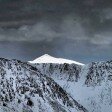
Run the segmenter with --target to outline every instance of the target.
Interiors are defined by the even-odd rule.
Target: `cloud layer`
[[[2,27],[0,30],[0,41],[25,41],[29,42],[34,41],[40,42],[38,41],[52,41],[57,38],[72,39],[74,42],[78,40],[83,41],[87,40],[89,43],[99,45],[111,45],[112,41],[111,37],[112,35],[111,31],[112,29],[112,13],[111,15],[112,10],[112,6],[111,1],[107,0],[84,0],[86,1],[78,0],[58,0],[53,1],[49,0],[43,1],[32,0],[24,1],[21,2],[17,0],[14,1],[10,0],[6,0],[4,1],[0,1],[0,26]],[[28,24],[33,24],[31,25]],[[9,28],[6,27],[11,27]]]
[[[66,15],[68,16],[63,17],[63,21],[59,22],[61,23],[56,22],[58,23],[47,21],[40,21],[33,25],[24,25],[18,28],[13,28],[5,29],[1,28],[0,31],[0,41],[23,41],[30,42],[48,41],[52,41],[57,38],[57,39],[60,38],[73,40],[74,42],[78,40],[78,41],[82,41],[82,42],[86,40],[92,44],[103,45],[111,45],[112,43],[112,33],[110,31],[96,32],[95,31],[91,33],[91,29],[87,28],[84,24],[85,21],[75,16],[71,15]]]

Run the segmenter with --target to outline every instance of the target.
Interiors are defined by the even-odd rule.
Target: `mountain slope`
[[[7,112],[24,112],[43,112],[41,111],[50,112],[87,112],[87,110],[70,96],[71,95],[67,94],[65,90],[64,90],[56,83],[50,78],[46,76],[39,72],[39,70],[32,66],[27,63],[23,63],[23,62],[16,60],[9,60],[1,58],[0,61],[0,110],[4,112],[6,111]]]
[[[82,105],[87,108],[88,111],[91,112],[111,112],[112,110],[112,61],[108,61],[106,62],[93,62],[89,64],[85,65],[81,65],[65,63],[64,64],[52,63],[39,63],[33,64],[40,72],[52,78],[65,90],[75,99]]]

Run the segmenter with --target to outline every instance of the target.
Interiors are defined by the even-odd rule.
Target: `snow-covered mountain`
[[[75,99],[82,105],[87,108],[88,111],[91,112],[112,112],[112,61],[102,62],[93,62],[87,65],[74,63],[67,63],[66,61],[63,63],[55,63],[55,61],[52,63],[44,63],[44,61],[43,59],[43,63],[38,63],[38,59],[39,59],[38,57],[36,63],[30,63],[34,66],[43,74],[48,76],[55,80],[55,81]]]
[[[81,69],[84,65],[84,64],[74,61],[65,59],[57,58],[53,58],[55,57],[50,56],[47,54],[44,55],[38,58],[33,61],[29,61],[30,64],[31,62],[31,65],[35,66],[42,74],[47,75],[47,76],[52,78],[56,81],[60,81],[59,80],[62,82],[63,81],[67,82],[65,81],[77,81],[79,79],[80,75]],[[62,84],[66,85],[63,83],[62,83]]]
[[[84,104],[85,107],[91,112],[112,112],[112,61],[107,61],[105,62],[93,62],[83,67],[83,69],[81,71],[81,75],[82,75],[80,80],[79,81],[75,86],[76,87],[75,89],[80,90],[77,92],[83,92],[83,94],[81,94],[76,98],[75,94],[74,97],[75,98],[80,102],[81,102],[82,106]],[[73,93],[76,94],[76,92]],[[77,88],[78,86],[78,89]]]
[[[43,112],[88,112],[86,109],[75,100],[63,89],[52,79],[44,74],[44,75],[36,68],[32,66],[28,63],[23,62],[16,60],[9,60],[2,58],[0,58],[0,112]]]
[[[51,56],[47,54],[44,55],[32,61],[28,61],[31,63],[56,63],[61,64],[65,63],[72,64],[72,63],[80,65],[84,65],[84,64],[74,61],[66,59],[60,58],[56,58]]]
[[[71,61],[64,59],[60,59],[54,58],[48,55],[45,55],[41,57],[36,59],[36,61],[24,62],[22,62],[18,60],[9,60],[2,58],[0,58],[0,112],[43,112],[41,111],[50,112],[112,112],[112,61],[102,62],[93,62],[89,64],[85,65],[75,61]],[[47,57],[50,58],[46,61],[45,61]]]

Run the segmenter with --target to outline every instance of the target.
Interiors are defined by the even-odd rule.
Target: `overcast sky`
[[[112,0],[0,0],[0,57],[11,58],[9,59],[15,58],[20,59],[24,61],[32,60],[39,56],[40,56],[46,53],[56,57],[60,57],[67,58],[86,63],[93,61],[112,60],[112,51],[111,53],[112,47]]]

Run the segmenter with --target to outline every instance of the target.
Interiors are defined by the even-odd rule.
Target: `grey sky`
[[[0,0],[0,50],[0,57],[14,58],[21,59],[26,61],[32,59],[41,55],[45,53],[48,53],[54,56],[73,59],[76,60],[81,61],[85,63],[92,61],[108,60],[112,59],[112,54],[111,52],[112,46],[112,2],[111,0]]]

